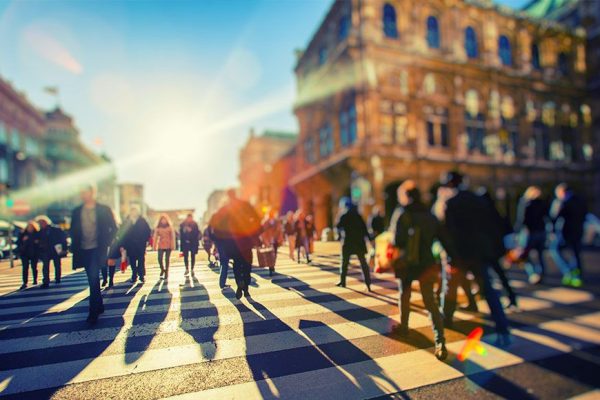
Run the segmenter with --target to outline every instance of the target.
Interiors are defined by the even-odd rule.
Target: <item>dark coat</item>
[[[432,251],[432,245],[436,239],[443,243],[445,242],[442,232],[440,223],[422,203],[413,203],[403,208],[398,208],[399,215],[392,229],[394,236],[394,245],[404,252],[406,267],[405,271],[395,271],[397,277],[401,278],[416,279],[427,269],[437,263]],[[407,248],[412,244],[416,246],[411,251]],[[407,252],[411,252],[410,257]]]
[[[564,201],[563,199],[558,215],[557,215],[556,220],[563,219],[562,227],[560,231],[565,241],[574,243],[582,241],[585,220],[587,213],[587,206],[583,198],[575,194],[569,193]]]
[[[128,219],[123,225],[127,224],[127,228],[124,233],[122,243],[123,241],[123,246],[126,250],[128,255],[135,256],[140,256],[144,254],[151,235],[151,229],[147,221],[143,217],[139,217],[134,224]]]
[[[545,232],[545,228],[548,217],[548,207],[545,201],[540,198],[529,201],[527,201],[522,198],[519,202],[517,212],[516,229],[519,230],[523,227],[526,227],[530,233]]]
[[[351,254],[366,254],[367,250],[365,240],[370,240],[370,236],[365,222],[354,206],[341,216],[337,224],[337,228],[340,232],[342,243],[342,250]]]
[[[101,253],[101,265],[105,264],[109,249],[116,233],[117,228],[112,211],[109,207],[101,204],[96,204],[96,219],[98,248]],[[71,250],[73,254],[73,268],[79,268],[83,267],[82,250],[81,248],[82,236],[81,213],[83,206],[79,206],[73,210],[71,220],[71,226],[70,233],[72,241],[71,246]]]
[[[198,252],[201,233],[197,223],[193,221],[190,223],[184,222],[180,224],[180,250],[183,252],[192,252],[195,254]]]
[[[374,215],[371,215],[369,219],[369,226],[372,234],[376,236],[377,235],[381,234],[385,230],[385,226],[384,217],[378,214]]]
[[[467,262],[472,265],[482,265],[485,260],[491,260],[495,253],[493,243],[496,234],[491,211],[485,201],[470,191],[462,190],[446,201],[446,206],[444,222],[445,233],[448,240],[445,246],[447,251],[452,259]]]
[[[27,232],[25,229],[19,236],[17,240],[17,246],[20,258],[38,259],[40,254],[39,241],[39,232]]]
[[[45,257],[54,258],[66,255],[67,251],[67,235],[61,228],[51,225],[38,231],[40,257]],[[61,254],[56,253],[56,245],[61,245],[63,250]]]

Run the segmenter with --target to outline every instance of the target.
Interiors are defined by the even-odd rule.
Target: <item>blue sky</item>
[[[74,117],[85,142],[98,151],[105,151],[115,160],[119,181],[145,184],[147,202],[154,208],[195,207],[200,211],[204,210],[206,197],[215,188],[234,186],[237,182],[239,149],[247,139],[249,128],[297,130],[291,107],[294,95],[294,49],[304,47],[331,5],[331,0],[286,0],[114,1],[0,1],[0,75],[26,94],[35,105],[43,109],[51,108],[56,102],[41,89],[49,85],[60,87],[60,105]],[[500,0],[496,1],[517,8],[526,0]]]

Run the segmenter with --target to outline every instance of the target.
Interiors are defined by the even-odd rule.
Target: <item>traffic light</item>
[[[14,205],[14,200],[11,198],[7,198],[6,201],[6,205],[8,208],[12,208]]]

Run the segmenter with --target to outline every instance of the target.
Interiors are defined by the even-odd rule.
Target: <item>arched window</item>
[[[470,26],[465,29],[465,47],[466,53],[469,58],[478,58],[478,46],[476,33],[474,29]]]
[[[502,65],[506,66],[510,66],[512,63],[512,58],[511,47],[509,39],[504,35],[500,35],[498,42],[498,52]]]
[[[531,60],[532,66],[535,70],[539,70],[541,69],[540,58],[539,48],[538,44],[534,43],[531,48]]]
[[[427,41],[429,48],[436,48],[436,49],[440,47],[440,43],[439,26],[437,18],[433,16],[429,16],[427,19]]]
[[[394,7],[390,4],[386,3],[383,8],[383,28],[385,36],[389,38],[398,38],[397,22],[396,11]]]
[[[339,20],[338,31],[338,40],[341,41],[347,38],[349,34],[351,22],[350,16],[349,15],[345,15]]]
[[[568,75],[570,71],[569,64],[569,58],[567,54],[563,52],[561,52],[558,57],[558,69],[561,75],[566,76]]]

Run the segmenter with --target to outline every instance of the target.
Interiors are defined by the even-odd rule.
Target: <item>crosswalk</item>
[[[390,328],[398,322],[397,289],[393,276],[381,275],[374,280],[374,293],[367,293],[357,268],[350,274],[347,288],[335,287],[337,259],[329,255],[316,256],[313,265],[296,264],[281,254],[275,275],[271,278],[265,270],[253,269],[252,299],[236,300],[232,290],[221,291],[217,282],[218,272],[201,262],[194,277],[184,277],[181,262],[172,264],[169,282],[158,280],[158,267],[149,264],[146,284],[133,286],[126,281],[130,274],[117,274],[117,286],[103,292],[106,311],[93,329],[85,323],[87,312],[86,275],[80,271],[65,276],[62,283],[47,290],[33,288],[23,291],[9,291],[20,284],[19,276],[6,276],[0,283],[0,317],[0,396],[19,398],[96,399],[100,398],[251,399],[257,398],[310,399],[357,399],[404,394],[443,383],[474,381],[483,372],[494,373],[497,381],[500,371],[541,363],[554,357],[570,356],[592,369],[600,370],[600,302],[594,292],[545,286],[531,288],[518,279],[514,281],[521,295],[518,310],[511,311],[514,341],[507,349],[494,347],[494,334],[484,336],[485,354],[473,353],[465,363],[455,359],[465,344],[466,335],[476,326],[488,326],[485,302],[480,302],[481,314],[457,311],[454,329],[446,332],[450,356],[447,362],[439,362],[433,355],[432,331],[418,291],[412,295],[411,333],[406,339],[390,334]],[[566,397],[578,395],[594,396],[595,384],[584,377],[564,391]]]

